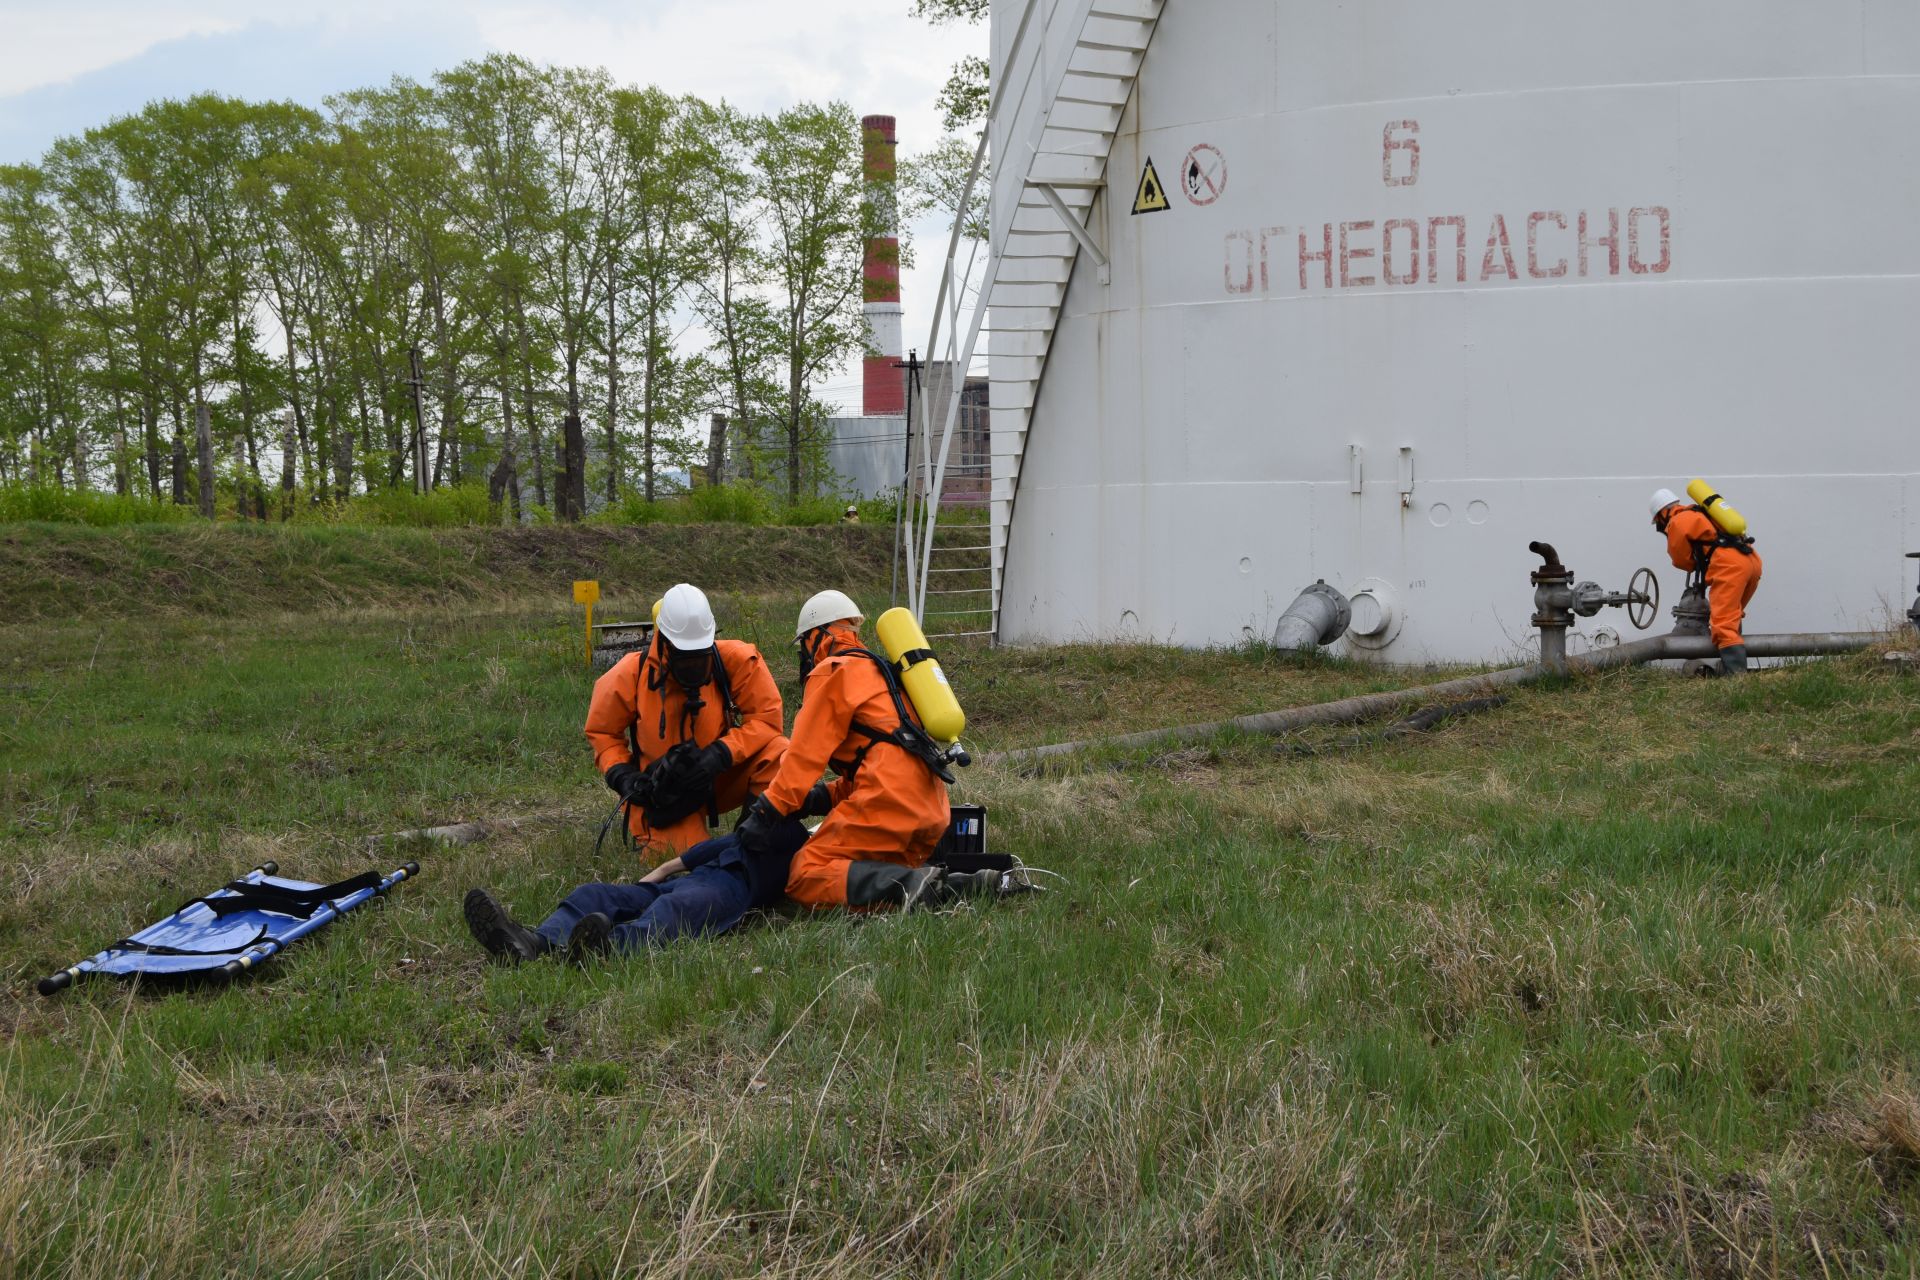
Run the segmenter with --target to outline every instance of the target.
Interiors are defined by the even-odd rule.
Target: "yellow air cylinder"
[[[901,685],[929,736],[942,745],[957,741],[965,727],[965,715],[949,682],[929,646],[924,633],[907,608],[895,607],[880,615],[874,626],[886,656],[900,673]]]
[[[1734,537],[1745,536],[1748,526],[1745,517],[1732,507],[1704,480],[1696,478],[1687,485],[1687,493],[1692,500],[1704,508],[1717,527],[1723,532]]]

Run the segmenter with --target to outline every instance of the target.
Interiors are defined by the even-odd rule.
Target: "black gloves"
[[[648,822],[655,827],[671,826],[711,803],[718,778],[732,763],[731,751],[720,741],[703,748],[689,742],[677,743],[644,772],[631,763],[617,764],[605,772],[606,784],[629,803],[644,808]]]
[[[605,772],[604,777],[607,785],[625,801],[645,806],[651,791],[650,778],[631,762],[615,764]]]
[[[823,817],[831,811],[834,803],[827,783],[823,782],[817,783],[810,789],[795,818]]]
[[[716,741],[689,758],[686,768],[686,776],[698,787],[710,792],[714,787],[719,777],[732,763],[731,752],[722,741]]]
[[[771,851],[778,828],[786,821],[763,794],[754,797],[743,807],[741,818],[734,832],[742,849],[747,853],[764,855]]]

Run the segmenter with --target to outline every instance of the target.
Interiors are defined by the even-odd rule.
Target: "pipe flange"
[[[1355,647],[1368,650],[1383,650],[1396,639],[1404,623],[1404,610],[1391,583],[1377,577],[1368,577],[1360,581],[1348,595],[1351,613],[1346,638]]]

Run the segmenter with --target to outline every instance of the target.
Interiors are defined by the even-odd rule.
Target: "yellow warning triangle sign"
[[[1149,156],[1142,172],[1131,213],[1136,215],[1147,212],[1164,211],[1171,208],[1163,186]]]

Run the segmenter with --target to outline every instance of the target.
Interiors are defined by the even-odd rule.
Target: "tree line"
[[[496,54],[432,76],[339,94],[322,110],[206,95],[158,103],[54,145],[39,164],[0,166],[0,482],[96,488],[188,503],[201,475],[195,428],[205,420],[223,481],[264,517],[274,490],[319,502],[394,489],[483,483],[518,514],[525,494],[565,519],[582,514],[589,486],[609,500],[661,494],[668,473],[704,467],[710,440],[689,425],[724,413],[733,472],[797,498],[820,479],[823,377],[863,350],[862,241],[896,212],[864,191],[860,123],[843,103],[803,104],[768,115],[615,82],[604,70],[544,67]]]

